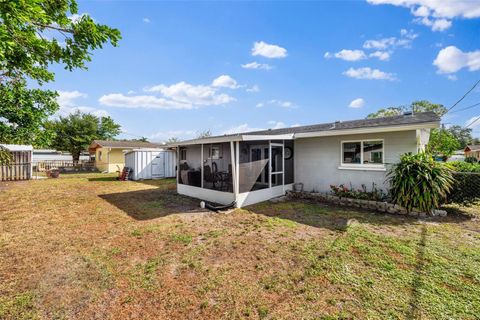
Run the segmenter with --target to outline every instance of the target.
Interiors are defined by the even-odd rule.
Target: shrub
[[[338,186],[334,185],[330,185],[333,194],[339,197],[358,199],[380,201],[384,201],[386,197],[385,193],[380,189],[378,189],[375,183],[372,183],[372,187],[371,191],[367,191],[366,185],[362,184],[360,189],[355,190],[352,185],[348,189],[343,183]]]
[[[464,160],[465,162],[470,163],[478,163],[477,159],[475,157],[469,156],[471,157],[466,157]]]
[[[386,177],[390,184],[390,194],[393,202],[405,208],[409,211],[416,209],[425,212],[430,212],[434,209],[438,208],[446,198],[447,194],[452,188],[453,179],[451,170],[441,163],[434,161],[431,155],[425,153],[421,153],[414,155],[408,153],[401,156],[400,162],[392,166]]]
[[[480,200],[480,172],[476,173],[468,172],[456,172],[453,174],[454,180],[453,187],[448,195],[448,202],[451,202],[465,205],[469,205],[474,203]]]
[[[445,165],[453,171],[458,172],[480,172],[480,163],[472,163],[460,161],[452,161],[454,162],[449,162]]]

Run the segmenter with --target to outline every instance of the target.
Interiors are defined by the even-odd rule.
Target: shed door
[[[151,165],[152,171],[152,177],[157,178],[161,177],[165,177],[165,154],[162,152],[157,155],[152,161]]]

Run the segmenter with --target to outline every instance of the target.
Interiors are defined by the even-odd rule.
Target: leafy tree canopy
[[[177,137],[172,137],[168,139],[164,142],[168,144],[171,143],[175,143],[180,141],[181,140]]]
[[[366,118],[376,118],[392,116],[400,115],[408,111],[412,111],[415,113],[431,111],[435,112],[437,115],[442,116],[447,112],[447,108],[446,108],[441,104],[435,104],[425,100],[416,101],[412,102],[409,106],[399,106],[393,107],[383,108],[374,113],[369,114]]]
[[[52,141],[51,146],[59,150],[71,152],[74,160],[78,160],[81,152],[87,149],[91,142],[96,139],[103,140],[110,140],[112,139],[121,132],[120,125],[115,123],[111,117],[103,117],[99,118],[91,114],[78,112],[65,117],[61,117],[57,120],[46,123],[46,127],[51,131],[55,132],[55,136]]]
[[[118,30],[95,22],[89,15],[79,15],[76,0],[0,0],[0,141],[8,143],[32,143],[36,145],[46,145],[51,137],[45,130],[42,124],[47,118],[58,110],[55,91],[28,87],[27,82],[38,86],[54,80],[54,73],[48,69],[51,64],[60,63],[69,71],[77,68],[86,69],[86,62],[90,61],[93,50],[102,48],[107,41],[116,46],[121,37]]]
[[[212,136],[211,130],[209,129],[202,131],[197,133],[197,139],[205,138],[208,137]]]
[[[453,134],[447,130],[441,129],[432,129],[430,133],[430,138],[429,142],[427,146],[427,151],[433,155],[438,156],[446,157],[450,157],[457,150],[461,148],[461,146],[459,142]]]
[[[472,129],[470,128],[463,127],[459,125],[454,125],[450,127],[447,130],[451,135],[455,137],[455,139],[459,142],[460,148],[465,148],[468,144],[473,144],[474,140],[472,136]]]

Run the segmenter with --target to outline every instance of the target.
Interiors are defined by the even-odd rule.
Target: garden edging
[[[287,197],[291,199],[311,199],[331,203],[337,205],[353,207],[378,211],[379,212],[393,214],[414,216],[415,217],[438,216],[446,216],[447,212],[443,210],[434,210],[430,213],[415,211],[408,212],[406,209],[398,205],[382,201],[376,201],[359,199],[340,197],[323,193],[287,191]]]

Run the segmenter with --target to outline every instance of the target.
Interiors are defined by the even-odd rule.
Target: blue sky
[[[56,82],[48,85],[60,92],[61,115],[78,109],[99,114],[108,114],[122,125],[122,138],[147,137],[155,142],[174,136],[185,139],[194,137],[198,132],[209,129],[215,134],[264,128],[288,126],[363,118],[369,113],[383,107],[407,104],[415,100],[424,99],[450,106],[464,94],[480,77],[480,1],[457,1],[444,4],[428,0],[370,0],[360,1],[282,2],[231,2],[79,1],[79,11],[88,13],[97,21],[120,29],[123,37],[117,48],[108,46],[95,53],[87,71],[68,72],[56,66]],[[480,106],[449,114],[444,119],[445,123],[465,124],[480,114]],[[480,89],[476,89],[452,111],[460,110],[480,101]],[[480,137],[480,120],[474,131]]]

